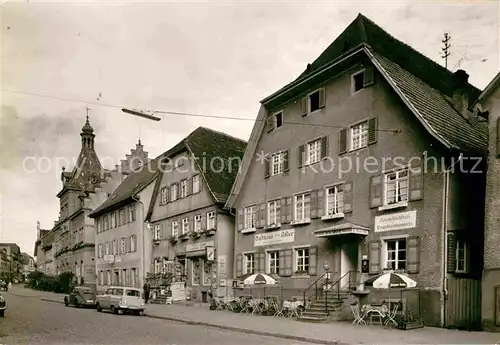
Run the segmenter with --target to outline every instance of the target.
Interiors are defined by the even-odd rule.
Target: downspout
[[[142,242],[141,249],[141,256],[140,263],[141,267],[142,279],[144,279],[145,273],[145,248],[144,223],[144,204],[140,199],[136,198],[136,195],[133,195],[132,198],[135,201],[140,203],[141,205],[141,218],[142,222],[140,232],[141,230],[140,236],[141,234],[141,244]],[[143,284],[140,284],[140,279],[138,283],[140,288],[141,288]]]
[[[447,275],[448,257],[447,253],[448,245],[448,240],[447,236],[448,224],[447,220],[448,216],[449,198],[450,172],[455,164],[461,161],[464,155],[461,152],[458,159],[456,162],[452,162],[448,169],[443,172],[443,194],[442,217],[442,250],[441,291],[441,308],[440,312],[441,320],[441,327],[445,327],[446,307],[446,301],[448,293],[447,286]]]

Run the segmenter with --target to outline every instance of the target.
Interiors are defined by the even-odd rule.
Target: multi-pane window
[[[121,242],[120,245],[121,253],[126,253],[126,238],[121,238]]]
[[[160,194],[161,192],[160,197],[160,203],[162,204],[166,204],[167,202],[168,189],[165,187],[161,189]]]
[[[274,251],[272,252],[268,252],[268,261],[269,265],[268,272],[270,274],[274,274],[278,275],[279,273],[279,253],[278,251]]]
[[[350,133],[351,141],[351,150],[354,150],[362,148],[367,146],[368,144],[368,121],[364,122],[351,127]]]
[[[110,253],[110,244],[111,243],[107,242],[105,244],[105,255],[109,255]]]
[[[104,230],[108,230],[109,228],[108,216],[106,216],[108,215],[104,216]]]
[[[160,240],[160,226],[161,225],[158,224],[154,225],[153,240]]]
[[[118,247],[117,240],[113,240],[112,243],[112,254],[114,255],[118,254]]]
[[[183,198],[187,196],[187,180],[182,180],[180,184],[180,197]]]
[[[185,233],[189,232],[189,220],[188,218],[184,218],[182,221],[182,233],[185,234]]]
[[[114,211],[111,215],[111,227],[114,228],[116,227],[116,214]]]
[[[154,266],[154,273],[161,273],[161,263],[160,259],[155,259]]]
[[[98,246],[98,257],[101,258],[102,258],[104,254],[103,253],[103,246],[104,245],[100,244]]]
[[[307,220],[310,218],[310,194],[305,193],[307,194],[296,195],[295,198],[295,219],[296,221]]]
[[[244,224],[245,229],[249,229],[257,227],[256,226],[256,205],[252,206],[245,207],[244,212]]]
[[[396,171],[385,175],[385,204],[388,205],[401,202],[404,202],[408,200],[408,170],[406,169],[404,170]]]
[[[130,238],[130,250],[131,252],[135,252],[137,249],[137,236],[135,235],[131,235]]]
[[[170,187],[170,200],[174,201],[177,200],[178,197],[177,192],[178,194],[177,186],[179,185],[175,184],[172,184]]]
[[[467,243],[461,240],[457,240],[456,245],[456,272],[459,273],[463,273],[467,272]]]
[[[336,186],[328,187],[326,191],[326,215],[333,215],[338,214],[343,212],[343,185],[338,185]]]
[[[297,272],[301,273],[308,272],[309,268],[309,248],[301,248],[295,250],[295,267]]]
[[[122,209],[118,212],[120,212],[120,225],[122,225],[126,224],[126,214],[124,209]]]
[[[276,200],[268,202],[268,213],[267,217],[268,225],[276,225],[280,223],[280,202],[279,200]]]
[[[308,164],[312,164],[320,161],[321,155],[321,139],[318,139],[307,143],[307,154],[306,159],[307,157],[306,163]]]
[[[386,240],[386,268],[393,270],[406,270],[406,239],[397,239],[393,240]]]
[[[280,153],[276,153],[271,156],[271,160],[272,165],[270,166],[272,167],[271,171],[272,175],[275,175],[280,174],[284,172],[284,165],[285,153],[283,152],[278,152]]]
[[[254,272],[255,264],[254,253],[244,254],[244,273],[247,274],[253,274]]]
[[[201,215],[196,215],[194,218],[194,230],[195,232],[199,232],[201,231],[202,219]]]
[[[194,175],[192,178],[192,189],[193,189],[192,193],[198,193],[200,190],[200,175]]]
[[[178,228],[179,224],[178,226],[178,221],[176,220],[171,222],[171,233],[172,237],[177,237],[179,235],[178,230],[179,230]]]
[[[215,217],[215,212],[212,211],[207,213],[207,230],[215,229],[216,228]]]
[[[129,222],[135,221],[135,205],[130,205],[132,206],[129,206],[128,210],[129,214],[129,219],[128,217]]]

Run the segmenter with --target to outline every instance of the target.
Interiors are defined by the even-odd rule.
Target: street
[[[5,317],[0,319],[0,344],[97,344],[162,344],[191,345],[201,344],[206,345],[216,344],[224,345],[237,344],[246,345],[257,344],[262,345],[307,344],[288,340],[229,331],[208,327],[188,325],[171,321],[124,315],[114,315],[107,313],[99,313],[95,310],[66,307],[62,304],[43,301],[35,297],[20,297],[7,293],[3,293],[8,307]]]

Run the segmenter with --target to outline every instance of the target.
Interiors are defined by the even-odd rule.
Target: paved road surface
[[[8,307],[5,318],[0,318],[0,344],[12,345],[17,344],[130,344],[211,345],[293,345],[307,345],[307,343],[302,343],[270,337],[266,337],[199,326],[195,326],[138,316],[116,315],[89,310],[66,307],[62,304],[42,301],[38,298],[32,297],[19,297],[4,292]]]

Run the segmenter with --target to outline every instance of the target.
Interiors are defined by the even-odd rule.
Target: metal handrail
[[[316,300],[318,296],[317,295],[318,292],[317,285],[320,280],[327,275],[328,272],[325,272],[324,274],[319,277],[312,283],[311,283],[309,287],[303,291],[303,299],[304,307],[307,306],[306,301],[306,294],[314,285],[315,289],[315,298]]]

